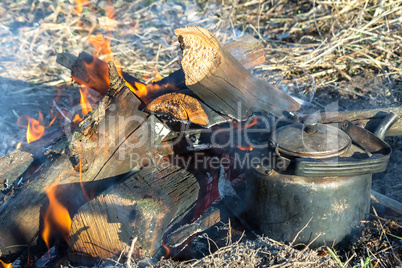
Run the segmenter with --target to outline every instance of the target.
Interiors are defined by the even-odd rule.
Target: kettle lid
[[[272,140],[277,144],[279,152],[286,155],[291,156],[305,158],[315,158],[317,159],[337,156],[348,150],[351,145],[351,139],[345,132],[338,128],[330,125],[317,123],[318,120],[309,118],[303,124],[299,123],[287,125],[279,128],[273,133]]]

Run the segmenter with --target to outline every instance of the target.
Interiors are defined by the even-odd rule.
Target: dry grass
[[[88,35],[99,33],[110,38],[114,56],[122,65],[125,71],[139,77],[152,73],[155,68],[164,76],[179,68],[180,48],[173,31],[178,27],[198,25],[205,27],[215,34],[220,42],[225,43],[247,32],[265,44],[268,62],[253,69],[254,74],[264,79],[277,83],[286,91],[296,95],[323,110],[330,102],[339,101],[340,109],[379,107],[400,105],[402,96],[402,0],[368,0],[256,1],[137,1],[127,2],[119,0],[114,2],[115,18],[107,17],[107,1],[91,1],[82,14],[74,14],[74,1],[24,0],[15,1],[5,0],[0,3],[0,58],[2,99],[0,97],[0,155],[13,149],[16,142],[24,138],[24,130],[14,126],[18,116],[26,112],[35,118],[39,108],[46,115],[57,92],[55,86],[63,89],[58,107],[69,108],[77,100],[77,89],[68,86],[71,82],[69,71],[56,64],[56,54],[65,51],[77,54],[83,51],[91,52],[92,48],[88,44]],[[312,250],[299,251],[266,239],[234,243],[218,250],[209,256],[186,265],[208,267],[246,265],[284,267],[337,267],[336,262],[329,257],[321,258]],[[347,252],[339,254],[348,265],[362,263],[369,257],[375,267],[387,267],[398,263],[395,256],[401,260],[401,240],[387,234],[401,236],[401,226],[394,222],[379,219],[368,224],[368,228],[362,239]],[[388,173],[396,182],[401,175],[399,162],[395,162]],[[392,141],[399,156],[390,158],[401,159],[402,141]],[[183,265],[167,261],[159,265],[179,266]],[[382,181],[380,187],[388,187]]]

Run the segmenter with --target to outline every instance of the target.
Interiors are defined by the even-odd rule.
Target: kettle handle
[[[385,171],[387,167],[392,150],[390,146],[381,139],[389,128],[398,118],[395,114],[391,113],[383,119],[376,132],[381,137],[379,137],[367,130],[357,126],[348,120],[345,120],[342,124],[342,130],[349,135],[356,144],[365,150],[369,157],[363,159],[352,157],[338,157],[326,159],[298,158],[294,160],[294,165],[295,175],[302,176],[350,176],[377,173]]]

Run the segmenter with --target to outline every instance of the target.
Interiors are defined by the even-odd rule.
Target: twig
[[[291,247],[297,239],[298,237],[301,233],[302,232],[306,229],[313,218],[312,216],[310,219],[302,229],[298,231],[298,232],[295,236],[293,240],[290,244]]]
[[[127,257],[128,258],[126,263],[127,267],[131,268],[132,267],[131,264],[131,257],[133,253],[135,242],[136,244],[137,238],[136,236],[132,241]]]

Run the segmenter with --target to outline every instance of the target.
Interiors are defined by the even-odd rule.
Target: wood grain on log
[[[247,69],[251,68],[266,61],[264,45],[260,42],[251,36],[246,34],[237,39],[224,45],[224,48],[236,59]]]
[[[201,27],[187,27],[174,30],[178,37],[183,54],[181,65],[185,75],[186,85],[203,101],[215,110],[238,120],[245,120],[252,112],[259,111],[263,111],[271,113],[278,117],[282,117],[284,111],[294,111],[299,109],[300,105],[289,96],[277,87],[256,78],[235,59],[217,40],[209,31]]]
[[[138,238],[135,246],[142,255],[160,258],[163,254],[162,239],[170,228],[181,221],[193,207],[198,197],[199,186],[195,177],[190,173],[167,162],[163,165],[158,166],[152,165],[146,167],[105,194],[101,195],[82,206],[73,219],[70,235],[70,241],[69,258],[74,261],[87,261],[96,258],[110,258],[120,254],[133,236]]]
[[[157,98],[147,105],[147,110],[153,113],[164,115],[168,115],[180,120],[189,120],[190,122],[204,126],[208,124],[209,120],[207,115],[201,105],[199,101],[191,96],[180,93],[168,93]]]

